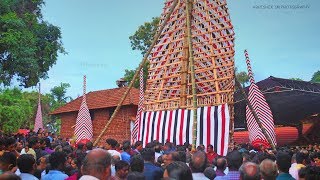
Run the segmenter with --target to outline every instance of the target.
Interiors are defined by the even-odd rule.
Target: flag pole
[[[192,13],[191,15],[192,9],[192,0],[187,0],[186,8],[187,24],[187,35],[189,59],[191,74],[192,91],[193,113],[193,127],[192,125],[193,130],[192,149],[194,151],[196,150],[197,134],[197,96],[195,78],[195,73],[194,60],[192,44],[192,38],[191,23]]]
[[[268,142],[271,146],[273,150],[276,150],[275,146],[271,140],[270,136],[268,134],[262,124],[256,112],[253,108],[249,100],[247,95],[237,78],[235,76],[235,81],[236,85],[240,90],[246,101],[248,106],[254,117],[254,118],[256,121],[259,127],[266,138]]]
[[[179,0],[174,0],[174,1],[163,23],[160,27],[158,31],[154,37],[153,41],[145,55],[143,59],[135,73],[126,91],[120,100],[115,110],[107,123],[95,141],[94,144],[95,145],[99,142],[102,136],[105,132],[109,125],[113,120],[117,114],[121,107],[124,101],[132,87],[140,71],[145,63],[146,63],[147,59],[160,36],[167,23],[170,19],[170,17],[174,10]]]

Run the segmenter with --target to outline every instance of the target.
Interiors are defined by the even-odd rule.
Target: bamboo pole
[[[268,142],[271,146],[273,150],[276,150],[275,146],[271,140],[270,136],[267,133],[264,127],[263,127],[261,122],[257,114],[253,108],[248,98],[248,97],[240,83],[237,79],[236,77],[235,80],[236,85],[240,90],[244,97],[247,102],[247,104],[253,115],[259,127],[266,138]]]
[[[125,93],[120,100],[114,112],[105,126],[97,138],[94,143],[94,146],[99,142],[102,136],[105,132],[108,127],[115,117],[120,109],[124,101],[132,87],[134,83],[134,82],[138,76],[139,73],[145,63],[146,63],[147,59],[156,43],[160,36],[162,32],[170,18],[170,17],[173,12],[175,8],[178,3],[178,0],[175,0],[170,8],[170,9],[163,23],[160,27],[158,32],[156,34],[153,41],[148,50],[144,56],[143,59],[135,73]]]
[[[197,132],[197,101],[195,77],[195,73],[194,60],[192,44],[192,36],[191,27],[192,19],[191,21],[192,15],[192,0],[187,0],[186,8],[187,24],[187,32],[188,36],[187,41],[188,39],[189,53],[189,61],[191,72],[192,93],[193,105],[193,135],[192,150],[194,151],[196,150]]]
[[[180,102],[179,106],[186,106],[187,100],[187,95],[188,81],[187,76],[188,78],[189,64],[188,62],[189,58],[189,52],[188,41],[188,37],[186,33],[184,36],[184,46],[183,48],[184,56],[182,59],[181,72],[180,95]],[[187,31],[187,25],[185,28],[185,31]]]

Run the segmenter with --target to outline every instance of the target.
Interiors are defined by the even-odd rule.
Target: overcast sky
[[[63,43],[68,55],[59,55],[57,63],[49,72],[49,79],[41,80],[42,90],[46,93],[53,87],[63,82],[70,83],[71,87],[68,91],[68,95],[74,98],[82,94],[82,85],[83,75],[87,74],[87,92],[117,87],[115,81],[124,76],[125,69],[132,69],[137,67],[142,58],[140,52],[131,50],[129,36],[133,34],[141,24],[162,13],[164,0],[124,0],[120,1],[102,0],[45,0],[46,4],[43,10],[44,19],[61,28]],[[270,76],[285,78],[297,77],[309,81],[315,71],[320,70],[320,47],[319,43],[320,37],[320,0],[247,0],[243,1],[227,0],[229,11],[236,35],[236,66],[241,70],[246,70],[243,50],[248,49],[256,81],[264,79]]]

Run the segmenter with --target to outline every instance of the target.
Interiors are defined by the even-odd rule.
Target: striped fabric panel
[[[143,109],[144,95],[144,86],[143,71],[143,67],[140,71],[139,82],[139,98],[138,109],[136,119],[134,125],[134,127],[131,134],[131,140],[132,144],[136,142],[138,138],[138,131],[140,124],[140,119],[141,113]]]
[[[175,110],[162,111],[150,112],[142,112],[139,120],[140,124],[138,131],[138,140],[142,141],[144,146],[148,143],[154,141],[152,140],[157,140],[162,143],[169,141],[174,143],[178,145],[182,145],[186,142],[192,144],[193,133],[192,129],[193,121],[193,111],[185,109],[179,109]],[[198,113],[197,120],[198,125],[197,138],[197,146],[201,144],[206,146],[210,144],[214,146],[214,150],[220,155],[226,155],[228,146],[229,134],[229,126],[230,120],[228,106],[225,104],[219,106],[205,107],[201,107],[197,109]]]
[[[41,106],[40,93],[39,96],[38,105],[37,112],[35,120],[34,132],[36,132],[40,129],[39,128],[43,129],[43,124],[42,113]]]
[[[270,108],[264,96],[255,83],[253,75],[249,57],[248,53],[245,49],[246,64],[247,63],[249,79],[251,84],[250,83],[248,98],[259,119],[261,120],[262,125],[266,130],[266,132],[270,137],[274,145],[276,145],[276,141],[274,127],[274,122],[272,113]],[[247,105],[246,107],[246,113],[247,125],[249,133],[249,137],[250,141],[254,146],[258,146],[262,144],[269,146],[267,139],[262,132],[251,111]]]
[[[75,131],[76,141],[77,143],[83,139],[92,140],[93,136],[93,132],[92,123],[88,107],[86,103],[86,76],[84,76],[83,94],[83,98],[78,114],[76,121]]]

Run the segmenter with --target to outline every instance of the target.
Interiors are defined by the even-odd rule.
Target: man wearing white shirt
[[[105,147],[108,152],[109,154],[110,152],[111,157],[115,155],[120,157],[120,160],[122,160],[120,152],[119,152],[115,150],[116,146],[118,143],[115,139],[112,139],[110,138],[106,140],[106,145]]]

